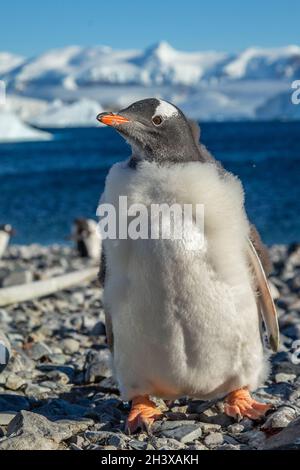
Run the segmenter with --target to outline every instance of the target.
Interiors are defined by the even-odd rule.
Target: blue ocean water
[[[95,217],[98,200],[104,187],[105,177],[109,168],[114,162],[122,160],[130,155],[130,148],[114,130],[107,128],[93,128],[89,129],[53,130],[55,138],[51,141],[32,143],[0,144],[0,223],[10,223],[18,230],[14,243],[30,243],[37,242],[45,244],[56,242],[63,243],[70,232],[70,227],[73,219],[78,216]],[[300,240],[300,122],[270,122],[266,123],[250,122],[231,123],[206,123],[201,126],[202,141],[227,169],[239,176],[245,188],[246,206],[250,219],[257,225],[266,243],[285,243]]]

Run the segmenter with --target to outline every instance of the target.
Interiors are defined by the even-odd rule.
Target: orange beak
[[[123,123],[130,122],[130,120],[120,115],[109,113],[103,112],[105,113],[101,113],[97,116],[97,120],[100,122],[109,126],[113,126],[113,127]]]

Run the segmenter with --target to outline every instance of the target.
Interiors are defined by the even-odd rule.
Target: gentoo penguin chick
[[[14,233],[14,230],[10,224],[4,224],[0,225],[0,260],[3,255],[6,249],[9,242],[10,238]]]
[[[101,255],[101,237],[98,228],[97,224],[94,220],[90,219],[80,218],[75,218],[73,225],[71,238],[75,241],[77,250],[80,256],[89,258],[99,262]]]
[[[229,416],[259,419],[272,405],[254,401],[250,393],[265,381],[269,373],[268,358],[262,341],[261,314],[264,321],[272,348],[276,350],[278,346],[278,329],[276,313],[260,258],[257,253],[258,239],[251,241],[251,228],[244,209],[244,195],[241,183],[237,178],[223,169],[197,140],[192,125],[177,107],[168,102],[152,98],[139,101],[117,113],[100,113],[96,119],[115,128],[132,147],[132,155],[127,162],[115,164],[109,172],[100,204],[111,204],[115,206],[118,221],[119,196],[127,196],[127,205],[142,204],[148,208],[154,204],[204,205],[204,242],[200,249],[188,249],[184,239],[145,238],[131,239],[103,240],[106,271],[104,286],[104,301],[108,341],[113,357],[114,371],[123,399],[133,401],[126,426],[130,433],[141,427],[148,427],[162,414],[148,396],[157,396],[168,400],[184,396],[206,399],[225,398],[224,409]],[[199,230],[194,223],[190,228],[189,237],[198,245]],[[151,225],[160,224],[159,219],[151,219]]]

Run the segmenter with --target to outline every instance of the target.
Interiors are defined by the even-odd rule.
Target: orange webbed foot
[[[131,434],[135,432],[139,429],[148,431],[155,420],[161,417],[162,413],[150,399],[146,396],[140,396],[133,399],[131,409],[127,420],[125,429],[127,433]]]
[[[261,403],[254,400],[247,389],[239,389],[232,392],[226,397],[225,402],[225,406],[224,410],[227,415],[234,418],[239,420],[243,418],[243,417],[247,417],[253,420],[257,420],[261,419],[272,406],[271,404]]]

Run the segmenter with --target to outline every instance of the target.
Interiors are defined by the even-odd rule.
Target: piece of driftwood
[[[98,271],[98,267],[92,267],[81,270],[72,272],[51,278],[46,280],[38,281],[26,284],[8,287],[0,289],[0,307],[2,307],[11,304],[18,303],[49,295],[61,290],[66,289],[86,281],[92,280],[96,278]]]

